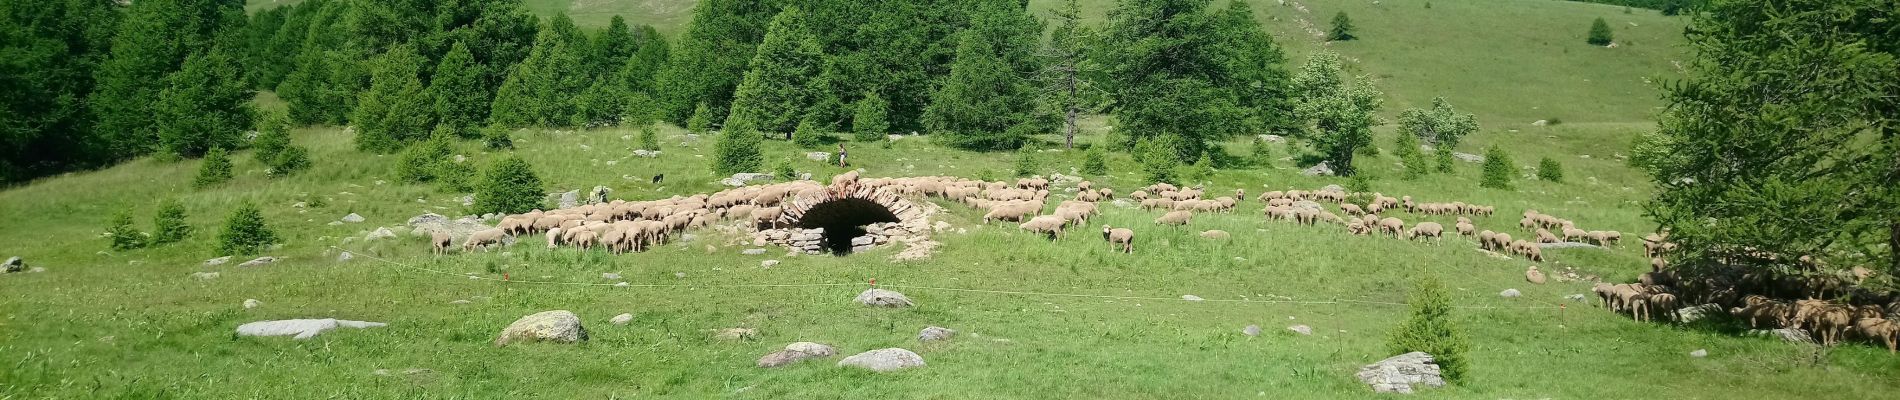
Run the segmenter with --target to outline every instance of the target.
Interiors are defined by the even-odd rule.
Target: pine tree
[[[734,96],[726,124],[729,128],[742,126],[748,129],[769,133],[791,133],[798,125],[816,96],[811,90],[812,79],[820,73],[823,63],[823,50],[807,26],[803,14],[795,5],[787,8],[774,17],[762,42]]]
[[[660,145],[655,127],[649,124],[640,129],[639,138],[639,148],[644,150],[655,151],[660,150]]]
[[[446,161],[452,152],[448,139],[438,138],[433,138],[409,146],[400,153],[397,164],[397,177],[404,182],[417,183],[423,183],[432,181],[436,179],[436,173],[440,168],[440,164]]]
[[[878,94],[874,91],[869,91],[855,104],[852,122],[852,129],[855,140],[863,142],[885,140],[890,127],[888,118],[889,112],[889,104]]]
[[[1607,23],[1603,18],[1599,17],[1594,20],[1589,31],[1587,41],[1589,44],[1599,46],[1609,46],[1613,42],[1612,38],[1613,32]]]
[[[1035,157],[1035,153],[1026,147],[1018,150],[1018,155],[1014,167],[1014,172],[1017,177],[1029,177],[1037,174],[1040,167]]]
[[[1331,29],[1328,34],[1328,40],[1335,41],[1340,41],[1353,40],[1357,39],[1354,33],[1355,29],[1349,17],[1344,11],[1339,11],[1332,20]]]
[[[665,68],[671,53],[670,45],[664,36],[660,35],[655,28],[649,25],[642,25],[635,36],[636,50],[625,62],[616,76],[630,92],[652,93],[656,89],[654,81],[659,72]]]
[[[202,161],[193,182],[193,187],[202,189],[229,181],[233,176],[233,165],[225,150],[221,147],[215,147],[205,153]]]
[[[1211,158],[1209,153],[1203,153],[1195,163],[1186,166],[1181,176],[1191,182],[1202,182],[1210,178],[1214,172]]]
[[[4,61],[0,61],[0,110],[0,186],[71,169],[101,165],[118,159],[109,153],[111,133],[93,129],[96,118],[88,100],[97,90],[94,78],[105,59],[122,10],[112,2],[62,0],[4,2],[0,7],[0,48],[4,48]]]
[[[573,99],[575,105],[571,125],[585,127],[597,127],[618,125],[625,114],[628,95],[623,86],[611,80],[596,80],[595,82]]]
[[[1273,153],[1269,143],[1265,139],[1257,138],[1252,142],[1250,161],[1256,166],[1264,168],[1271,168],[1273,165]]]
[[[744,127],[728,129],[721,133],[715,144],[713,158],[712,171],[718,175],[727,175],[736,173],[757,171],[762,167],[763,157],[760,151],[761,134]]]
[[[139,231],[134,227],[133,217],[129,211],[121,211],[115,214],[106,233],[108,239],[113,250],[131,250],[145,247],[147,243],[147,234]]]
[[[307,149],[301,146],[292,145],[283,149],[265,165],[269,167],[269,174],[274,177],[287,176],[306,169],[310,167],[312,162]]]
[[[1075,136],[1079,130],[1078,121],[1084,99],[1084,87],[1088,85],[1086,74],[1095,72],[1087,58],[1087,43],[1092,33],[1081,25],[1081,9],[1077,0],[1065,0],[1062,7],[1053,12],[1057,25],[1050,34],[1050,38],[1041,55],[1049,60],[1038,78],[1044,81],[1044,90],[1052,99],[1046,100],[1056,106],[1064,122],[1064,140],[1065,148],[1073,149]]]
[[[696,134],[705,134],[711,131],[711,123],[712,113],[706,104],[700,104],[693,113],[691,118],[687,122],[686,127],[689,132]]]
[[[1140,141],[1135,147],[1134,152],[1137,159],[1141,164],[1147,181],[1152,182],[1174,182],[1175,169],[1178,164],[1178,152],[1172,138],[1164,137],[1156,140],[1148,140]]]
[[[433,101],[433,109],[436,120],[453,128],[464,137],[473,136],[475,131],[487,118],[491,101],[485,68],[475,60],[469,48],[462,41],[457,41],[437,65],[432,75],[428,92]]]
[[[160,245],[178,242],[188,238],[194,230],[187,221],[186,210],[183,204],[176,200],[167,200],[162,202],[154,218],[154,230],[150,243],[154,245]]]
[[[629,58],[635,53],[637,44],[633,32],[621,15],[613,15],[610,20],[608,27],[592,40],[586,59],[589,76],[600,77],[605,77],[618,72]]]
[[[1404,167],[1404,180],[1415,180],[1430,174],[1435,167],[1421,150],[1418,136],[1406,133],[1400,131],[1395,142],[1395,153],[1400,159]]]
[[[1562,183],[1564,179],[1564,174],[1562,165],[1554,159],[1549,157],[1543,157],[1540,161],[1537,173],[1538,178],[1545,181],[1557,183]]]
[[[924,110],[923,123],[932,133],[942,135],[945,142],[956,147],[979,150],[999,150],[1019,148],[1027,138],[1025,134],[1041,127],[1035,115],[1038,107],[1034,87],[1030,79],[1040,68],[1033,57],[1036,37],[1041,33],[1041,24],[1025,13],[1015,1],[981,1],[971,13],[971,26],[960,35],[955,60],[951,63],[949,74],[931,98],[931,102]]]
[[[286,149],[292,146],[292,140],[290,134],[290,122],[286,113],[274,112],[266,112],[260,120],[257,128],[258,134],[252,141],[251,145],[255,161],[261,164],[269,165]]]
[[[1241,64],[1232,62],[1229,55],[1237,41],[1225,39],[1206,0],[1153,0],[1121,2],[1110,14],[1097,59],[1104,67],[1101,75],[1116,107],[1112,112],[1119,122],[1116,146],[1131,147],[1140,142],[1168,138],[1175,143],[1176,162],[1196,160],[1213,143],[1244,131],[1249,114],[1235,92],[1238,88],[1225,85],[1241,75],[1230,69]]]
[[[1452,320],[1452,308],[1451,301],[1443,286],[1434,278],[1427,276],[1418,280],[1408,297],[1412,312],[1408,318],[1393,330],[1388,340],[1388,350],[1393,355],[1414,352],[1424,352],[1431,355],[1446,380],[1453,383],[1461,383],[1469,369],[1465,353],[1470,345],[1463,333]]]
[[[422,60],[410,45],[397,45],[375,60],[370,89],[362,94],[351,119],[356,129],[355,145],[358,150],[381,154],[393,153],[402,149],[404,144],[427,137],[430,128],[434,126],[432,101],[419,78]]]
[[[737,87],[747,72],[748,61],[755,57],[755,49],[765,35],[767,21],[775,20],[774,14],[781,12],[778,3],[752,0],[706,0],[695,4],[693,19],[679,39],[665,67],[656,75],[652,94],[656,96],[665,120],[680,123],[695,116],[703,117],[709,126],[723,122]],[[706,111],[698,112],[702,105]]]
[[[1512,181],[1516,173],[1516,168],[1509,155],[1496,145],[1491,145],[1485,153],[1485,160],[1482,167],[1482,173],[1480,187],[1508,190],[1512,188]]]
[[[278,243],[279,239],[275,232],[268,227],[261,212],[254,203],[244,202],[237,207],[227,219],[223,230],[218,237],[217,254],[225,256],[255,254],[274,244]]]
[[[798,125],[791,136],[794,144],[806,148],[815,148],[821,146],[826,142],[829,135],[821,126],[817,118],[807,117],[802,120]]]
[[[1102,176],[1107,175],[1109,171],[1106,162],[1104,152],[1100,146],[1092,146],[1084,152],[1084,158],[1081,164],[1080,169],[1084,174],[1098,176]]]
[[[551,21],[536,37],[533,48],[528,57],[513,69],[497,91],[491,110],[491,121],[513,127],[542,126],[569,126],[577,113],[574,99],[590,85],[589,79],[575,79],[586,74],[581,55],[584,43],[575,42],[571,20],[566,19],[563,14]]]
[[[1220,37],[1223,56],[1230,62],[1226,67],[1228,74],[1222,79],[1216,81],[1217,86],[1233,88],[1240,106],[1245,109],[1247,118],[1241,121],[1245,130],[1292,134],[1302,126],[1293,114],[1295,105],[1291,85],[1291,75],[1285,66],[1286,58],[1283,51],[1255,18],[1252,8],[1242,0],[1230,0],[1227,7],[1216,16],[1215,24]]]
[[[492,150],[512,150],[514,147],[509,128],[498,124],[492,124],[481,130],[484,144],[487,149]]]
[[[542,182],[527,162],[518,156],[510,156],[497,162],[488,169],[482,178],[482,183],[475,194],[474,213],[500,213],[509,214],[526,212],[539,207],[544,197]]]
[[[87,99],[98,118],[97,130],[105,137],[98,145],[113,160],[141,155],[156,149],[160,136],[162,108],[193,104],[223,108],[230,105],[216,103],[220,98],[196,100],[183,99],[184,93],[175,91],[176,103],[160,100],[161,92],[173,87],[177,81],[210,86],[185,86],[179,89],[205,90],[204,94],[224,95],[225,83],[237,83],[247,88],[234,57],[222,53],[209,57],[202,56],[211,51],[221,32],[244,24],[243,3],[217,0],[132,1],[112,40],[110,54],[99,67],[95,75],[97,90]],[[183,69],[192,55],[200,55],[197,70],[182,79],[168,79],[168,75]],[[184,154],[193,156],[204,153],[211,143],[202,143],[178,149]],[[175,134],[204,137],[213,135],[183,132],[184,126],[174,121]],[[250,126],[247,122],[226,127],[208,124],[197,127],[225,129]],[[235,115],[217,115],[199,122],[212,122],[212,118]]]
[[[179,71],[166,77],[166,88],[160,91],[151,107],[161,149],[171,154],[184,157],[197,157],[214,147],[237,148],[242,140],[242,133],[252,126],[254,112],[250,104],[255,92],[245,80],[236,59],[220,46],[206,52],[188,57]]]

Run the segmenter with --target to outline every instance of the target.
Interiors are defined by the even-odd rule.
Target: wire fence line
[[[355,252],[335,246],[328,247],[406,270],[458,277],[463,279],[512,284],[630,288],[761,288],[784,287],[836,287],[859,286],[869,288],[879,288],[1038,297],[1088,298],[1118,300],[1165,301],[1224,303],[1311,305],[1333,305],[1352,304],[1409,307],[1408,303],[1347,299],[1313,300],[1195,299],[1168,297],[1096,294],[962,288],[897,284],[877,284],[874,279],[867,282],[833,282],[765,284],[663,284],[601,283],[513,279],[458,273],[422,267]],[[1564,309],[1565,305],[1531,299],[1544,304],[1536,306],[1452,306],[1459,309],[1502,310],[1537,310],[1556,311]]]

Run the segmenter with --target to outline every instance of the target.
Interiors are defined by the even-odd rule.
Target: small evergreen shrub
[[[1587,42],[1592,45],[1601,46],[1609,46],[1613,41],[1613,32],[1605,20],[1599,17],[1594,20],[1589,31]]]
[[[1081,170],[1084,174],[1096,176],[1103,176],[1108,174],[1109,172],[1105,159],[1104,151],[1098,146],[1093,146],[1084,152],[1084,158],[1081,166]]]
[[[716,175],[728,175],[736,173],[757,171],[762,167],[763,157],[760,151],[760,143],[762,139],[758,133],[748,129],[740,128],[730,130],[720,133],[713,150],[712,169]]]
[[[515,148],[511,136],[511,132],[506,126],[498,125],[492,125],[482,130],[482,138],[486,147],[491,150],[510,150]]]
[[[115,214],[112,219],[106,235],[110,243],[111,248],[115,250],[130,250],[145,247],[148,239],[146,234],[137,230],[133,225],[133,217],[129,211],[122,211]]]
[[[275,177],[286,176],[309,168],[312,163],[307,149],[301,146],[292,145],[283,149],[268,163],[270,174]]]
[[[151,240],[151,244],[160,245],[178,242],[187,238],[192,234],[193,229],[186,220],[186,210],[183,204],[175,200],[167,200],[161,204],[154,218],[154,230]]]
[[[1359,173],[1349,178],[1346,187],[1350,192],[1366,193],[1373,192],[1372,187],[1372,181],[1371,174]]]
[[[1249,157],[1255,166],[1263,168],[1271,168],[1273,165],[1273,153],[1269,143],[1265,139],[1257,138],[1253,142]]]
[[[399,154],[396,170],[398,178],[404,182],[417,183],[424,183],[434,181],[440,166],[450,154],[452,150],[448,142],[443,139],[433,139],[410,145]]]
[[[226,151],[220,147],[214,147],[205,154],[193,183],[194,188],[204,188],[224,183],[233,178],[233,165]]]
[[[1437,172],[1448,173],[1454,172],[1455,160],[1452,150],[1441,147],[1436,150],[1434,155]]]
[[[656,130],[651,124],[641,127],[638,138],[639,142],[639,148],[643,150],[656,151],[660,149],[659,141]]]
[[[810,118],[806,118],[798,124],[793,134],[792,140],[795,145],[806,148],[815,148],[824,145],[826,141],[826,134],[823,130],[818,122]]]
[[[774,165],[773,172],[774,176],[783,181],[791,181],[796,180],[798,176],[790,160],[781,160]]]
[[[1144,172],[1144,178],[1151,182],[1174,182],[1174,171],[1178,164],[1176,152],[1171,142],[1164,139],[1157,140],[1144,140],[1136,145],[1136,154]]]
[[[1015,163],[1014,170],[1016,176],[1021,177],[1028,177],[1036,174],[1039,168],[1038,162],[1034,157],[1035,153],[1028,148],[1024,147],[1018,151],[1018,156]]]
[[[1185,167],[1181,174],[1181,176],[1190,182],[1202,182],[1210,178],[1214,172],[1213,163],[1210,155],[1211,149],[1210,152],[1204,152],[1196,162]]]
[[[1328,40],[1337,41],[1356,40],[1354,33],[1355,29],[1348,15],[1343,11],[1336,14],[1332,21],[1332,26],[1328,36]]]
[[[292,146],[291,138],[289,134],[290,124],[287,115],[280,112],[272,112],[267,114],[260,120],[257,137],[252,141],[251,146],[255,160],[261,164],[274,166],[281,152]]]
[[[249,255],[256,254],[273,244],[278,243],[279,239],[273,231],[267,226],[260,210],[254,204],[247,202],[238,206],[227,219],[223,230],[218,237],[218,255],[224,256],[233,255]]]
[[[1563,182],[1564,174],[1562,165],[1555,159],[1549,157],[1545,157],[1540,160],[1537,172],[1538,178],[1545,181],[1559,183]]]
[[[519,156],[510,156],[497,162],[488,169],[482,178],[482,182],[475,194],[474,214],[496,213],[512,214],[528,212],[540,206],[545,196],[544,189],[541,181],[528,163]]]
[[[456,162],[452,160],[443,160],[439,165],[438,169],[435,173],[436,181],[439,185],[441,191],[451,193],[467,193],[476,190],[477,173],[471,162]]]
[[[698,104],[693,113],[688,119],[686,127],[689,132],[696,134],[705,134],[711,130],[711,119],[713,117],[706,103]]]
[[[1480,187],[1508,190],[1512,188],[1512,182],[1515,171],[1514,163],[1502,149],[1496,145],[1492,145],[1487,149],[1480,183]]]
[[[1412,313],[1408,318],[1392,331],[1388,343],[1389,352],[1394,355],[1417,351],[1431,354],[1438,365],[1444,378],[1453,384],[1462,382],[1469,367],[1464,353],[1469,347],[1467,340],[1451,319],[1452,306],[1451,301],[1443,286],[1435,278],[1427,277],[1418,280],[1408,298]]]
[[[886,134],[889,130],[888,110],[889,106],[876,92],[867,92],[864,98],[858,101],[854,109],[852,130],[854,139],[865,142],[884,139]]]

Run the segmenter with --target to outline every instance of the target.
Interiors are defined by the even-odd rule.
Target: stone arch
[[[842,187],[830,187],[801,194],[784,204],[776,225],[792,231],[781,235],[769,235],[774,238],[783,237],[782,244],[796,251],[815,253],[827,252],[842,255],[889,243],[895,239],[928,232],[931,226],[923,209],[915,204],[882,187],[875,188],[856,185]]]

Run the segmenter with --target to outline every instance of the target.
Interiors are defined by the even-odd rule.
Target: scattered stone
[[[353,260],[354,256],[351,252],[346,251],[339,253],[336,259],[337,262],[347,262]]]
[[[386,227],[380,227],[365,236],[365,241],[374,241],[382,239],[396,238],[396,234]]]
[[[31,273],[42,273],[46,271],[46,269],[42,267],[32,267],[26,272]]]
[[[619,282],[614,285],[616,287],[629,287],[631,286],[629,282],[626,282],[622,281],[624,282]]]
[[[351,223],[360,223],[365,221],[365,218],[355,213],[350,213],[340,219],[340,222]]]
[[[914,302],[902,294],[894,291],[874,288],[863,292],[853,300],[859,303],[868,306],[897,308],[914,307]]]
[[[762,248],[751,248],[749,249],[742,250],[742,255],[762,255],[766,253],[766,250]]]
[[[588,340],[588,334],[575,314],[566,310],[552,310],[525,316],[512,323],[501,332],[495,342],[495,346],[504,346],[516,342],[534,342],[541,341],[559,343],[575,343]]]
[[[722,184],[735,187],[748,185],[754,183],[769,182],[774,179],[772,175],[760,173],[735,173],[732,176],[721,181]]]
[[[824,152],[809,152],[805,154],[807,158],[813,161],[828,162],[832,153]]]
[[[898,348],[887,348],[864,352],[845,358],[839,362],[837,366],[863,368],[878,372],[889,372],[909,368],[926,366],[921,356],[909,350]]]
[[[761,261],[761,267],[766,268],[770,268],[779,265],[781,262],[778,260],[772,259],[774,260],[765,260]]]
[[[609,197],[613,190],[605,186],[594,186],[588,193],[588,198],[587,200],[593,203],[605,203],[609,201]]]
[[[1330,176],[1335,174],[1334,170],[1324,162],[1321,163],[1308,168],[1302,171],[1301,174],[1305,176]]]
[[[621,326],[627,325],[633,320],[633,315],[629,313],[622,313],[611,318],[609,322],[614,325]]]
[[[601,278],[604,280],[618,281],[624,279],[619,273],[609,272],[607,273],[602,273]]]
[[[245,262],[238,265],[238,267],[254,267],[269,264],[278,261],[277,257],[263,256]]]
[[[194,278],[202,280],[206,280],[215,279],[220,277],[220,272],[195,272],[190,275]]]
[[[232,256],[224,256],[220,257],[209,259],[204,262],[203,265],[208,266],[215,266],[225,264],[229,262],[232,258]]]
[[[1500,297],[1511,298],[1516,298],[1521,296],[1521,293],[1516,289],[1506,289],[1500,293]]]
[[[1587,297],[1583,294],[1574,294],[1565,296],[1566,300],[1574,302],[1584,302]]]
[[[1723,312],[1723,308],[1717,304],[1704,304],[1682,308],[1677,311],[1678,321],[1682,323],[1690,323],[1710,315]]]
[[[262,305],[262,303],[255,299],[245,299],[242,304],[243,308],[247,309],[251,309],[256,308]]]
[[[1287,328],[1289,331],[1297,333],[1301,335],[1312,335],[1312,328],[1306,325],[1294,325]]]
[[[1532,121],[1531,125],[1536,126],[1547,126],[1549,121],[1545,120],[1538,120],[1533,122]]]
[[[836,350],[832,346],[811,342],[797,342],[788,345],[782,350],[767,355],[758,360],[757,366],[764,368],[773,368],[791,364],[814,358],[828,357],[836,354]]]
[[[1781,329],[1759,330],[1751,330],[1747,333],[1752,336],[1769,337],[1775,337],[1789,343],[1814,344],[1815,340],[1805,330],[1790,328],[1779,328]]]
[[[1458,152],[1453,152],[1452,156],[1459,160],[1470,163],[1481,163],[1484,161],[1484,157],[1475,154]]]
[[[1249,336],[1258,336],[1263,330],[1257,325],[1246,325],[1241,331],[1244,335]]]
[[[290,320],[262,321],[247,323],[237,327],[237,336],[292,336],[298,340],[308,339],[327,331],[345,327],[350,328],[370,328],[388,326],[384,323],[330,319],[296,319]]]
[[[1258,138],[1267,142],[1272,143],[1282,143],[1286,141],[1282,136],[1276,135],[1266,134],[1258,135]]]
[[[1439,366],[1434,363],[1433,355],[1421,352],[1412,352],[1385,359],[1376,363],[1367,365],[1361,368],[1356,375],[1360,381],[1369,385],[1376,393],[1413,393],[1415,386],[1440,387],[1445,385]]]
[[[756,329],[750,328],[727,328],[718,330],[714,335],[714,339],[725,340],[752,340],[758,338],[758,333]]]
[[[661,155],[663,153],[660,151],[648,150],[642,149],[638,149],[631,152],[635,156],[645,158],[655,158]]]
[[[1708,355],[1708,351],[1705,349],[1699,349],[1689,353],[1690,356],[1696,358],[1703,358]]]
[[[951,329],[935,326],[930,326],[923,329],[918,336],[919,342],[927,342],[945,340],[952,338],[957,332]]]
[[[1187,301],[1204,301],[1204,299],[1198,296],[1193,295],[1182,295],[1180,299]]]
[[[674,274],[676,278],[681,279],[682,279],[686,278],[687,274],[683,272],[677,272]]]

